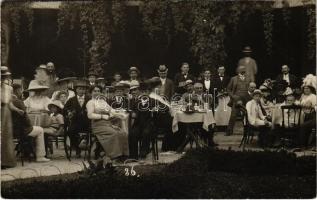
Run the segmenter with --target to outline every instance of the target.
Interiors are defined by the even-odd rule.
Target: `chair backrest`
[[[247,111],[245,107],[241,105],[242,106],[240,106],[237,108],[242,115],[241,114],[243,125],[247,127],[248,125],[249,127],[248,115]]]
[[[298,128],[300,125],[301,121],[302,107],[298,105],[283,105],[282,107],[281,105],[282,113],[282,127],[285,128]]]

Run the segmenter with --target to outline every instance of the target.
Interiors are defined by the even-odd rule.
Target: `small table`
[[[172,126],[172,130],[174,133],[178,131],[178,123],[180,122],[185,124],[186,126],[186,138],[184,142],[180,146],[177,151],[182,152],[185,147],[191,140],[195,141],[197,147],[201,147],[200,146],[196,132],[194,124],[198,123],[202,123],[202,128],[207,131],[209,131],[209,126],[213,124],[215,124],[215,120],[213,116],[213,112],[210,110],[202,112],[197,111],[197,112],[192,113],[188,113],[178,110],[172,112],[173,116],[174,116]]]
[[[216,122],[214,118],[213,113],[211,110],[207,110],[209,111],[201,112],[195,112],[190,114],[184,113],[186,112],[180,111],[172,112],[173,115],[172,130],[174,133],[178,131],[178,124],[179,122],[186,123],[197,123],[201,122],[203,123],[202,128],[206,130],[207,132],[209,129],[209,125],[217,123]]]

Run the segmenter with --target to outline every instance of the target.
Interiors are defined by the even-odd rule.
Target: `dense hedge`
[[[34,178],[27,180],[6,182],[8,183],[2,183],[2,196],[8,198],[119,198],[312,198],[316,196],[316,157],[311,156],[298,158],[291,154],[271,152],[242,152],[211,150],[197,150],[189,152],[181,159],[169,165],[147,166],[142,168],[149,172],[138,176],[124,176],[123,168],[117,168],[115,173],[101,172],[94,176],[84,176],[77,174],[59,176],[44,178]]]

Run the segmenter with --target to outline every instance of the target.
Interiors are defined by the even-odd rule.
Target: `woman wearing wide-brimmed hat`
[[[26,90],[30,92],[34,92],[34,96],[29,96],[24,102],[24,103],[27,108],[27,112],[31,112],[48,111],[48,105],[51,101],[47,96],[43,95],[43,92],[49,88],[48,86],[44,85],[40,85],[38,81],[34,80],[33,79],[30,83],[28,89]]]
[[[303,83],[302,87],[303,93],[300,99],[300,104],[304,107],[304,111],[305,113],[309,113],[312,109],[314,109],[317,104],[316,93],[317,81],[317,77],[311,74],[308,74],[303,81]]]
[[[73,85],[77,78],[75,77],[67,77],[59,79],[55,82],[55,90],[53,94],[51,100],[59,100],[58,97],[58,96],[60,93],[61,92],[66,92],[67,100],[75,96],[75,92],[71,90],[73,87]]]
[[[300,104],[303,108],[304,116],[304,123],[300,125],[302,129],[301,132],[301,145],[304,146],[310,145],[313,143],[313,139],[314,137],[316,141],[316,137],[315,133],[313,133],[312,129],[316,127],[316,119],[317,99],[316,95],[317,83],[317,77],[311,74],[309,74],[304,78],[302,86],[303,93],[300,99]]]
[[[13,135],[12,131],[12,127],[11,112],[9,108],[9,105],[11,101],[12,92],[12,88],[10,84],[10,76],[11,74],[6,66],[1,66],[1,166],[2,168],[11,167],[15,167],[16,165],[16,161],[14,153]]]
[[[32,80],[29,85],[27,91],[32,92],[34,92],[33,96],[29,96],[24,102],[24,103],[26,107],[26,111],[33,126],[38,126],[42,128],[48,128],[51,124],[51,120],[48,113],[48,104],[52,102],[51,101],[48,97],[44,95],[44,93],[48,88],[48,87],[44,85],[40,85],[37,80]],[[42,160],[45,161],[47,160],[43,159],[44,157],[43,156]]]

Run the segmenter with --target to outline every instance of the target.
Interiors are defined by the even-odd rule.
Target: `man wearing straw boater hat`
[[[252,95],[253,99],[249,101],[246,105],[247,114],[248,118],[248,121],[251,126],[255,127],[259,130],[259,134],[258,139],[259,137],[259,146],[263,146],[267,143],[265,141],[267,137],[268,132],[272,124],[271,123],[268,118],[264,114],[261,107],[261,101],[262,94],[261,90],[257,89],[252,93]]]
[[[245,56],[246,57],[241,58],[238,63],[238,66],[243,65],[241,66],[245,66],[246,70],[246,76],[247,76],[252,80],[250,81],[254,82],[256,81],[255,77],[257,73],[257,65],[256,61],[252,58],[251,57],[252,50],[251,47],[247,46],[243,49],[242,53],[243,52]]]
[[[66,104],[65,103],[63,114],[64,112],[65,123],[69,135],[70,135],[72,147],[76,148],[76,157],[80,157],[81,150],[78,146],[80,142],[80,137],[79,133],[85,133],[89,132],[90,122],[87,116],[87,112],[86,105],[89,100],[89,97],[87,97],[86,92],[89,87],[89,82],[88,84],[86,80],[77,80],[75,83],[74,87],[76,96],[69,99]]]
[[[128,71],[128,74],[130,78],[128,81],[129,84],[133,84],[140,83],[140,71],[137,67],[133,66],[131,66]]]

